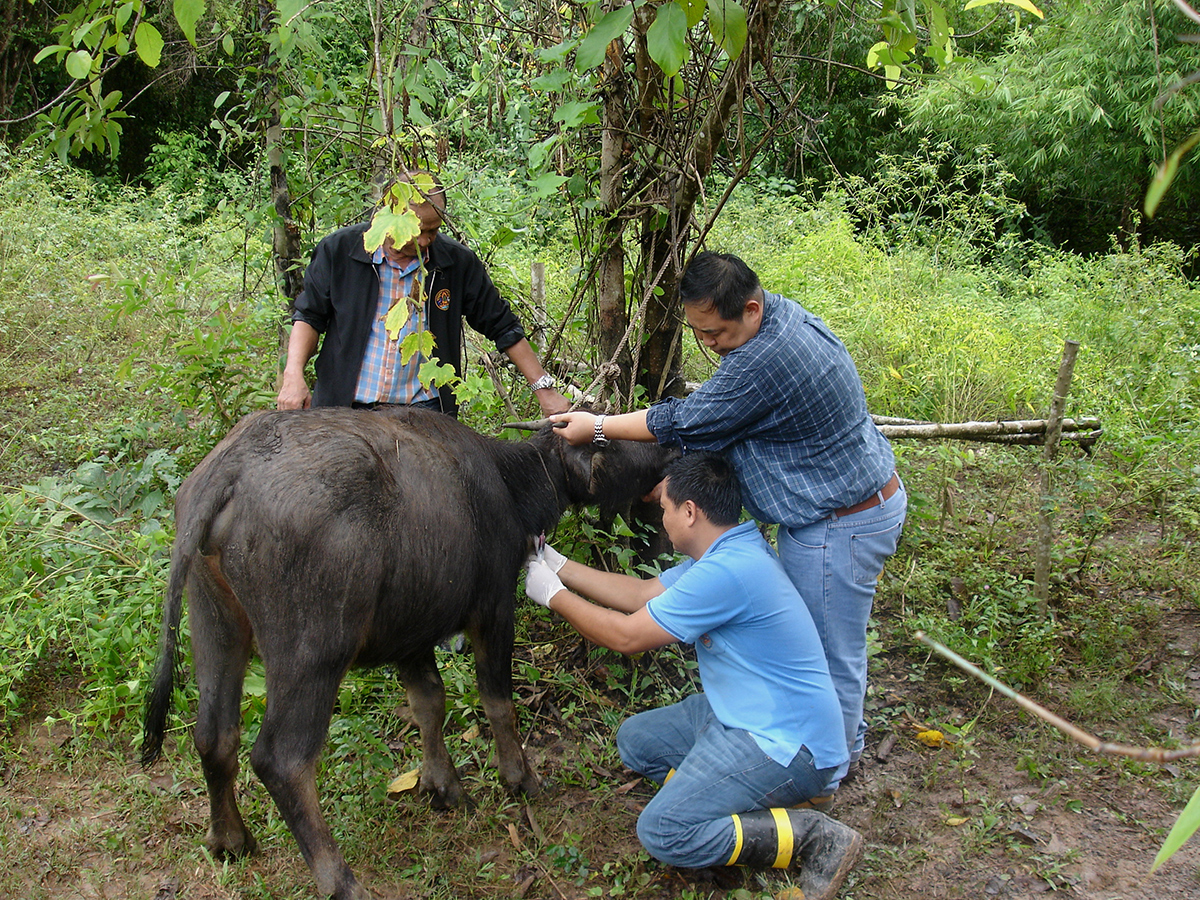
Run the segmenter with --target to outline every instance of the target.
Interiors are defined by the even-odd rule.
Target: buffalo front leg
[[[317,761],[326,739],[342,671],[301,670],[293,666],[284,671],[276,671],[268,660],[266,676],[268,688],[267,705],[262,727],[251,754],[251,764],[277,805],[313,874],[322,895],[342,900],[371,900],[372,895],[358,882],[337,845],[321,811],[316,784]]]
[[[493,621],[469,627],[476,663],[477,680],[482,704],[492,729],[497,751],[498,768],[502,778],[512,791],[536,794],[540,787],[540,780],[526,759],[517,729],[516,709],[512,699],[512,666],[513,622],[510,604],[509,616],[497,615]]]
[[[465,799],[465,794],[444,742],[443,725],[445,714],[445,698],[444,685],[437,668],[432,648],[428,653],[413,661],[398,667],[401,679],[406,689],[411,711],[420,731],[422,746],[422,762],[419,788],[422,793],[428,795],[433,808],[442,809],[461,805]]]
[[[199,696],[193,740],[202,764],[210,801],[210,825],[205,844],[214,857],[239,856],[254,852],[255,841],[246,828],[236,802],[236,786],[241,730],[241,699],[245,671],[251,650],[252,636],[249,623],[227,587],[205,574],[189,579],[191,641]]]

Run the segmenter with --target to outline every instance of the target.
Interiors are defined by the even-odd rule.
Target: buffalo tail
[[[143,767],[149,767],[157,761],[161,754],[168,717],[170,713],[176,673],[178,666],[178,636],[183,604],[183,590],[192,557],[190,553],[180,551],[178,544],[171,565],[162,626],[159,642],[159,655],[145,707],[143,739],[140,762]]]

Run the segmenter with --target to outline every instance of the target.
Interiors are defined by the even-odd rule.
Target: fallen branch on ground
[[[1161,764],[1184,758],[1200,758],[1200,742],[1174,750],[1156,747],[1139,747],[1118,743],[1103,741],[1058,716],[977,667],[956,653],[918,630],[914,636],[937,653],[1015,702],[1029,712],[1054,726],[1076,741],[1098,753]],[[1200,827],[1200,788],[1195,793],[1175,823],[1158,853],[1150,871],[1154,871],[1188,840]]]
[[[1025,420],[972,421],[957,423],[935,423],[881,416],[871,416],[877,427],[887,438],[910,439],[929,439],[948,438],[989,442],[1021,444],[1040,444],[1044,442],[1049,423],[1047,419]],[[1063,419],[1061,440],[1073,442],[1085,447],[1093,445],[1103,433],[1098,418],[1084,417],[1079,419]]]

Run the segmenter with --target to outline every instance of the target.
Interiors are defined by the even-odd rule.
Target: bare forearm
[[[532,383],[546,373],[544,368],[528,341],[523,338],[503,351],[527,380]]]
[[[650,442],[657,440],[646,425],[646,410],[641,410],[628,413],[605,416],[602,425],[604,437],[610,440],[617,439]],[[575,412],[556,417],[556,421],[568,423],[557,432],[571,444],[577,446],[593,442],[595,436],[595,423],[598,416],[585,412]]]
[[[599,606],[567,590],[562,590],[550,598],[549,608],[565,619],[584,637],[591,642],[623,654],[631,654],[658,647],[674,642],[675,638],[655,623],[644,607],[631,614]]]
[[[619,573],[601,571],[573,561],[568,560],[558,572],[560,580],[571,590],[593,600],[601,606],[624,613],[632,613],[643,607],[652,598],[662,593],[664,588],[657,578],[643,579]]]
[[[281,409],[306,409],[311,403],[311,395],[304,376],[305,366],[316,350],[320,335],[312,326],[298,320],[293,325],[289,338],[287,358],[280,382],[280,388],[277,398],[277,406]]]
[[[531,385],[547,373],[527,339],[523,338],[516,343],[507,348],[504,352]],[[544,415],[565,411],[569,406],[569,402],[553,386],[535,391],[535,397]]]
[[[656,440],[646,425],[646,410],[639,410],[633,412],[606,416],[603,423],[604,436],[611,440],[617,439],[648,442],[652,442]]]
[[[313,327],[302,321],[295,321],[289,339],[285,373],[293,375],[302,375],[306,364],[316,351],[319,338],[319,334]]]

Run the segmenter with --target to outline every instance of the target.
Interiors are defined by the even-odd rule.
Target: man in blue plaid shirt
[[[896,473],[893,451],[869,416],[861,380],[846,348],[819,318],[787,298],[763,291],[756,274],[737,256],[707,252],[698,254],[681,279],[679,289],[687,321],[701,342],[722,358],[714,375],[686,399],[669,398],[645,410],[603,417],[581,412],[553,417],[566,423],[562,433],[572,445],[618,439],[653,441],[683,449],[723,452],[737,469],[746,509],[759,521],[779,524],[778,555],[815,621],[842,709],[850,761],[833,779],[834,788],[861,755],[866,728],[862,713],[867,679],[867,630],[876,584],[886,559],[895,552],[906,512],[907,495]]]

